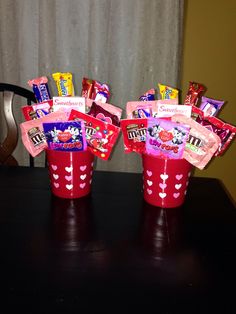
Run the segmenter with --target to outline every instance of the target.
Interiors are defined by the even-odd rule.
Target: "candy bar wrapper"
[[[158,101],[156,110],[157,111],[153,110],[153,116],[158,118],[162,118],[171,119],[171,117],[175,114],[182,114],[188,117],[191,117],[192,107],[187,105],[178,105],[166,104]]]
[[[151,101],[155,100],[155,89],[151,88],[153,89],[148,90],[148,91],[139,97],[139,101]]]
[[[66,114],[63,112],[53,112],[41,118],[24,122],[20,124],[21,133],[22,139],[22,141],[25,147],[31,155],[33,157],[34,157],[41,153],[47,146],[47,144],[45,136],[43,130],[43,125],[41,125],[45,122],[58,121],[65,121],[66,119]]]
[[[192,110],[191,117],[193,120],[197,120],[199,118],[197,117],[204,118],[204,112],[199,108],[193,105],[192,107],[191,105]]]
[[[70,121],[68,122],[53,122],[43,123],[43,127],[48,146],[49,149],[63,151],[82,151],[86,150],[87,146],[85,135],[84,122],[82,121]]]
[[[90,79],[86,78],[83,78],[82,83],[82,89],[81,96],[87,98],[92,98],[94,83],[94,81]]]
[[[202,92],[204,92],[205,89],[203,85],[199,83],[193,82],[189,82],[189,86],[187,94],[184,101],[184,105],[189,105],[193,106],[193,105],[197,106],[198,100]]]
[[[178,101],[178,92],[179,94],[178,90],[172,87],[158,83],[158,85],[162,101],[164,99],[177,99],[177,103]]]
[[[223,106],[224,102],[225,101],[220,100],[216,100],[208,97],[202,96],[201,101],[201,103],[199,107],[204,113],[205,118],[206,117],[211,116],[217,116],[218,113],[222,106]]]
[[[110,124],[83,113],[77,111],[72,109],[69,120],[75,120],[79,119],[84,121],[85,123],[86,140],[87,140],[88,147],[92,153],[102,159],[107,160],[111,153],[113,147],[118,137],[120,130],[121,129],[112,124]]]
[[[28,81],[28,85],[32,88],[35,95],[36,100],[40,103],[46,101],[50,100],[51,98],[48,86],[48,80],[46,76],[42,76],[44,77],[39,77]]]
[[[235,135],[236,131],[236,127],[227,123],[224,122],[218,118],[214,117],[203,117],[199,116],[196,120],[198,123],[219,136],[221,141],[219,146],[216,152],[215,151],[215,156],[219,156],[223,154],[226,150],[233,139]]]
[[[60,72],[55,72],[57,73],[53,73],[52,76],[56,84],[58,92],[58,96],[63,96],[61,97],[68,96],[74,96],[74,89],[72,77],[72,73],[68,72],[64,73]]]
[[[108,100],[110,96],[110,92],[109,87],[106,83],[103,83],[103,84],[98,81],[89,79],[87,78],[83,78],[82,83],[82,91],[81,93],[82,97],[89,98],[95,100],[101,101],[102,103],[106,103]]]
[[[157,101],[131,101],[126,103],[126,111],[127,119],[148,118],[147,117],[152,117],[152,111]]]
[[[83,97],[77,97],[73,96],[69,97],[65,96],[66,97],[53,97],[53,111],[64,110],[64,113],[65,111],[68,117],[69,117],[71,110],[74,109],[81,112],[85,113],[85,98]]]
[[[93,102],[91,107],[88,113],[88,115],[92,116],[105,122],[115,125],[119,127],[120,124],[119,120],[117,116],[112,114],[100,106]]]
[[[98,81],[95,80],[94,82],[93,89],[93,93],[91,98],[95,100],[102,101],[100,102],[106,103],[108,100],[110,96],[110,92],[109,87],[106,83],[103,83],[103,84]]]
[[[46,115],[52,112],[53,110],[52,106],[53,104],[53,100],[49,100],[44,102],[30,105],[24,106],[21,107],[22,112],[26,121],[37,119]]]
[[[87,98],[85,99],[86,105],[86,113],[88,113],[93,103],[95,103],[113,115],[115,115],[119,118],[117,119],[120,120],[122,115],[122,109],[118,107],[108,103],[103,103],[99,101],[94,101],[93,99]]]
[[[213,156],[217,150],[221,142],[219,136],[209,130],[194,120],[186,117],[182,115],[175,115],[174,115],[171,120],[177,123],[188,125],[190,129],[189,135],[187,140],[183,156],[187,161],[201,170],[206,166]]]
[[[176,159],[181,159],[183,155],[186,142],[189,132],[189,127],[180,125],[171,121],[163,119],[153,118],[148,119],[147,129],[146,152],[151,155],[158,156],[165,158]]]
[[[121,128],[123,136],[124,148],[125,153],[129,153],[134,152],[139,153],[141,154],[145,152],[146,135],[147,131],[147,119],[124,119],[120,121]]]

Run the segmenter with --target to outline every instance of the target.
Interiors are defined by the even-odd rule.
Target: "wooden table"
[[[210,313],[214,312],[235,313],[236,245],[236,211],[221,183],[217,179],[199,178],[191,178],[185,204],[181,208],[167,209],[153,207],[144,202],[142,196],[142,176],[138,174],[107,172],[94,172],[92,196],[74,200],[59,199],[51,195],[47,170],[42,168],[12,167],[0,167],[0,254],[1,313],[12,313],[21,310],[31,313],[132,313],[138,311],[144,313]]]

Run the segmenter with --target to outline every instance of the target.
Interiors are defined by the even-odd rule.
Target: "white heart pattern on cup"
[[[148,189],[147,188],[147,192],[150,196],[152,194],[152,190]]]
[[[152,175],[152,171],[147,170],[147,174],[150,178]]]
[[[167,186],[167,184],[165,183],[160,183],[159,186],[161,189],[165,189]]]
[[[147,182],[148,186],[152,186],[153,182],[149,180],[147,180]]]
[[[175,188],[178,190],[181,188],[182,184],[175,184]]]
[[[81,190],[82,189],[85,187],[86,183],[81,183],[80,186]]]
[[[55,165],[51,165],[51,166],[54,171],[57,170],[57,166]]]
[[[80,175],[80,177],[82,180],[86,180],[85,179],[87,175],[85,173],[84,175]]]
[[[59,187],[59,183],[54,182],[53,185],[54,183],[55,188],[58,188]]]
[[[160,176],[162,180],[164,180],[168,179],[168,175],[166,174],[161,174]]]
[[[178,198],[180,195],[180,193],[175,193],[173,194],[174,198]]]
[[[80,170],[83,171],[85,171],[87,167],[85,164],[84,166],[80,166]]]
[[[72,166],[68,167],[65,167],[65,170],[68,172],[72,172],[73,168]]]
[[[53,177],[56,181],[59,177],[59,175],[55,174],[53,174]]]
[[[66,184],[66,188],[69,190],[70,190],[74,187],[73,186],[72,184],[68,184],[67,186]]]
[[[67,181],[71,181],[72,180],[72,176],[65,176],[65,178]]]
[[[175,176],[177,177],[176,178],[178,181],[182,179],[183,178],[183,174],[179,174]]]
[[[166,193],[162,193],[160,192],[159,194],[160,198],[164,199],[165,198],[167,194]]]

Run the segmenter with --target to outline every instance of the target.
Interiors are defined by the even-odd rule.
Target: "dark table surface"
[[[51,195],[50,190],[47,169],[20,167],[0,167],[0,259],[1,313],[12,313],[20,310],[30,313],[134,313],[211,313],[216,312],[235,313],[236,245],[236,210],[220,182],[216,179],[200,178],[191,178],[185,203],[182,207],[171,209],[164,209],[151,206],[144,202],[142,196],[142,174],[137,174],[94,171],[92,194],[88,197],[74,200],[61,199]]]

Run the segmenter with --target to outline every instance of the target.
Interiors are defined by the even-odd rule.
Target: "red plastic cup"
[[[51,190],[54,195],[62,198],[73,199],[79,198],[88,195],[91,191],[91,184],[92,180],[93,168],[94,155],[90,151],[74,152],[60,151],[46,149],[49,173]]]
[[[187,192],[188,181],[191,174],[192,165],[184,159],[164,159],[152,156],[145,154],[144,153],[142,157],[143,163],[143,178],[144,200],[148,203],[155,206],[165,208],[174,208],[180,206],[184,203],[185,196]]]

